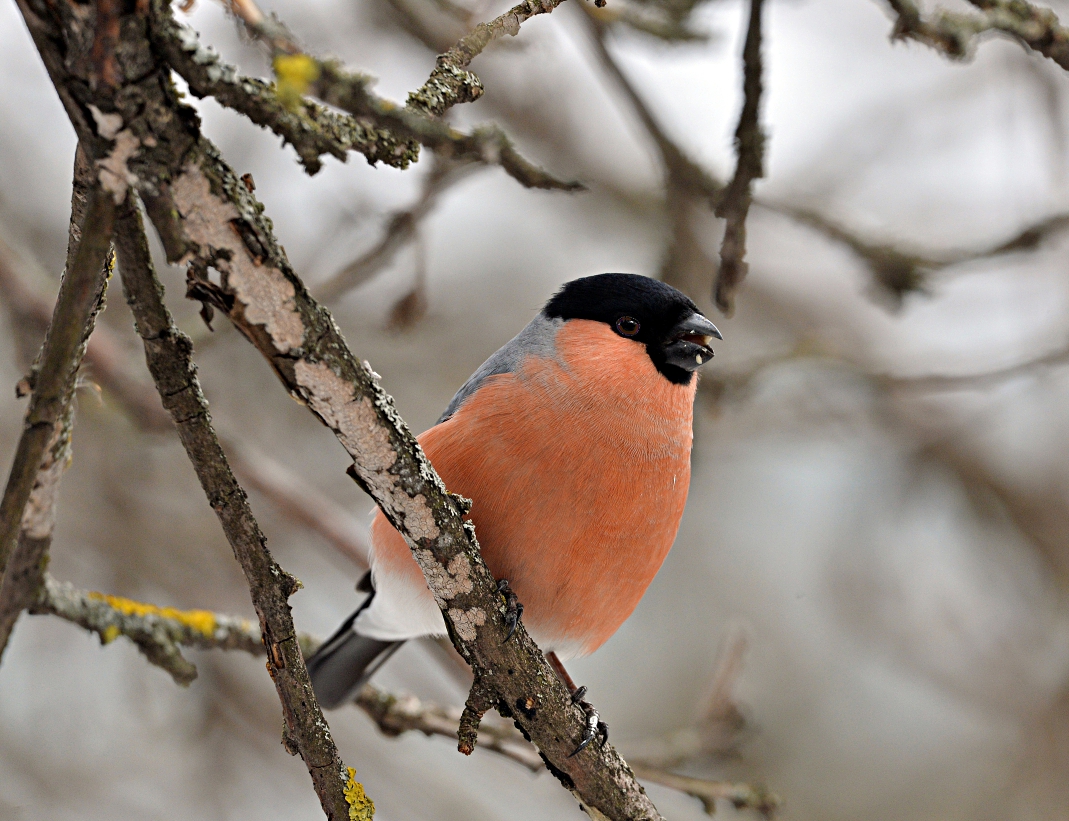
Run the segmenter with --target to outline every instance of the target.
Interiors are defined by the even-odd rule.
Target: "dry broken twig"
[[[478,77],[467,69],[471,62],[492,42],[506,35],[516,36],[522,23],[534,16],[551,12],[564,0],[525,0],[490,21],[476,26],[450,49],[439,56],[428,80],[408,97],[407,106],[439,117],[453,106],[460,103],[472,102],[482,95],[483,87]]]

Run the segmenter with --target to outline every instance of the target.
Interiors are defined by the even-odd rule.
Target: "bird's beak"
[[[681,321],[670,331],[667,342],[664,347],[667,362],[688,371],[693,371],[700,367],[714,356],[711,346],[712,338],[723,339],[722,335],[715,325],[704,316],[698,313],[693,313]]]

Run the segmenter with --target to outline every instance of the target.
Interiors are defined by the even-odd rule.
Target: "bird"
[[[611,637],[636,607],[674,543],[688,494],[697,370],[713,358],[712,340],[723,335],[685,294],[658,280],[636,274],[608,273],[575,279],[561,286],[529,324],[481,365],[457,392],[435,425],[416,438],[450,492],[472,500],[469,512],[485,560],[510,604],[511,629],[522,612],[523,625],[591,718],[581,749],[593,738],[595,727],[608,733],[561,663],[593,652]],[[379,510],[370,527],[371,569],[360,586],[371,595],[306,662],[314,691],[322,707],[335,708],[353,699],[359,689],[406,639],[447,634],[443,617],[405,540]]]

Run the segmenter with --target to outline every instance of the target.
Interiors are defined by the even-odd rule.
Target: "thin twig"
[[[315,699],[293,625],[288,600],[300,583],[278,566],[267,549],[266,540],[253,516],[244,491],[236,481],[214,431],[192,359],[190,340],[178,330],[162,300],[162,287],[155,276],[139,212],[131,205],[120,216],[115,237],[124,292],[145,347],[147,361],[165,407],[172,415],[180,437],[201,484],[246,577],[267,651],[268,667],[282,705],[286,729],[287,748],[300,753],[308,769],[326,815],[334,821],[352,818],[352,810],[367,812],[370,803],[360,787],[359,801],[353,802],[353,773],[344,767]]]
[[[534,16],[552,12],[563,0],[525,0],[489,22],[479,24],[446,52],[437,58],[436,65],[427,81],[418,89],[409,94],[407,102],[408,106],[439,117],[457,103],[473,102],[483,94],[483,87],[478,77],[467,69],[471,62],[492,42],[506,35],[516,36],[522,23]]]
[[[757,785],[712,781],[668,772],[636,762],[633,766],[637,776],[687,794],[700,800],[707,814],[712,815],[715,811],[715,800],[725,800],[731,803],[735,809],[749,808],[758,811],[767,818],[772,817],[783,802],[778,796]]]
[[[10,555],[6,567],[0,564],[0,657],[4,652],[12,630],[21,613],[32,603],[40,586],[54,529],[56,496],[60,479],[70,461],[75,407],[73,399],[79,369],[86,350],[86,341],[93,331],[97,314],[103,307],[111,255],[96,275],[85,295],[91,301],[88,314],[65,316],[58,311],[50,319],[48,303],[41,299],[32,312],[45,331],[46,339],[52,334],[51,327],[67,322],[84,322],[66,373],[58,387],[58,417],[53,424],[21,519],[16,547]],[[69,225],[66,272],[73,271],[82,234],[82,224],[86,216],[89,191],[94,182],[94,170],[82,150],[77,148],[74,165],[71,214]],[[24,310],[32,297],[15,286],[6,297],[20,303]],[[8,260],[0,259],[0,285],[6,277]],[[77,287],[66,273],[60,289]],[[47,355],[43,347],[35,371]],[[31,373],[30,379],[40,383],[40,376]]]
[[[898,305],[906,294],[925,290],[926,282],[931,274],[968,262],[1014,253],[1034,251],[1048,238],[1069,228],[1069,214],[1057,214],[1045,217],[1023,228],[1007,240],[971,249],[950,250],[941,252],[906,249],[890,243],[869,240],[813,209],[758,199],[754,201],[754,205],[812,228],[827,238],[846,247],[864,262],[872,275],[876,285]]]
[[[720,255],[720,264],[714,288],[714,298],[719,308],[727,315],[733,313],[735,292],[747,272],[746,253],[746,219],[752,198],[752,181],[764,175],[764,154],[765,136],[761,128],[759,116],[762,89],[761,17],[763,0],[751,0],[749,21],[742,59],[744,70],[744,102],[735,135],[737,161],[735,173],[716,206],[716,215],[726,220]]]

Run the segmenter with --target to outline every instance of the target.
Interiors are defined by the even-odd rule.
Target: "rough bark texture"
[[[612,745],[592,745],[571,759],[584,731],[585,717],[522,628],[507,644],[502,598],[479,553],[472,528],[463,522],[464,502],[449,495],[372,374],[352,355],[328,312],[314,301],[291,269],[257,201],[199,132],[196,115],[178,101],[166,69],[150,46],[145,17],[122,13],[115,55],[121,80],[115,89],[90,84],[91,63],[86,21],[70,17],[70,6],[37,5],[37,0],[18,0],[44,61],[76,128],[93,157],[111,158],[116,187],[135,183],[170,259],[188,264],[191,295],[226,314],[267,359],[285,386],[331,429],[354,459],[352,474],[407,537],[443,611],[452,639],[501,713],[510,716],[536,744],[551,770],[592,815],[617,819],[656,819],[661,817]],[[267,646],[279,645],[285,653],[288,675],[299,663],[293,638],[270,624],[265,613]],[[237,489],[211,498],[225,520],[243,494]],[[260,537],[240,516],[227,526],[255,547]],[[188,441],[193,456],[214,472],[219,463],[204,460],[198,441]],[[204,484],[215,487],[233,480],[215,471]],[[260,556],[257,572],[272,573],[273,565]],[[220,272],[219,284],[208,278],[209,268]],[[207,420],[191,407],[189,420]]]
[[[74,398],[77,376],[95,320],[102,306],[110,268],[110,239],[115,203],[98,189],[95,170],[80,151],[76,159],[66,268],[45,342],[28,381],[34,388],[0,512],[0,650],[2,655],[19,614],[34,601],[42,579],[55,521],[55,500],[60,479],[69,462],[74,415]]]

